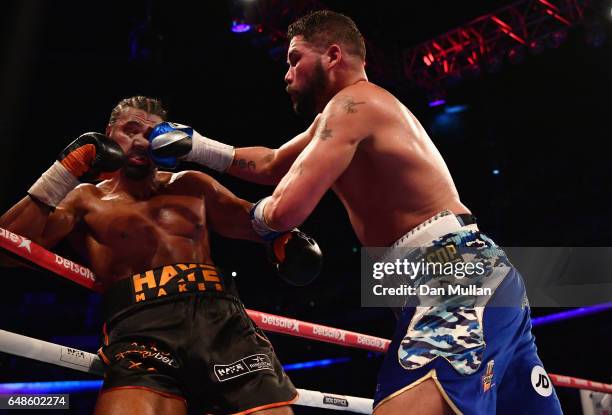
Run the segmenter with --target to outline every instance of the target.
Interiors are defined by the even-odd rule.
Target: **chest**
[[[205,227],[205,206],[204,199],[200,197],[177,195],[158,195],[146,200],[133,200],[120,196],[108,196],[92,202],[84,219],[85,224],[94,235],[103,240],[121,240],[151,237],[158,237],[162,234],[191,238],[196,239]]]

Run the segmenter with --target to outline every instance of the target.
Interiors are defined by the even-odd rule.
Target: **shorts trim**
[[[102,394],[116,390],[129,389],[138,389],[147,391],[155,393],[163,397],[172,399],[179,400],[185,404],[185,406],[188,406],[185,398],[180,396],[165,392],[160,391],[149,387],[139,386],[119,386],[117,387],[113,387],[106,389],[102,389],[100,394]]]
[[[257,411],[278,407],[287,406],[293,403],[298,400],[299,396],[299,393],[296,393],[295,397],[288,401],[278,402],[264,405],[248,409],[240,412],[230,414],[233,415],[246,415]]]
[[[272,346],[271,342],[265,337],[260,334],[256,331],[255,330],[255,335],[264,341],[269,345]]]
[[[446,402],[453,411],[458,415],[462,415],[462,413],[450,398],[442,386],[437,377],[436,369],[432,369],[424,376],[416,380],[410,384],[398,390],[387,396],[378,403],[373,409],[374,411],[382,404],[390,400],[408,390],[420,384],[429,379],[432,379],[437,388]]]
[[[107,365],[109,365],[111,364],[110,361],[103,352],[101,347],[98,351],[98,355],[102,358],[103,362]]]
[[[107,326],[106,322],[105,322],[102,329],[104,338],[104,345],[108,346],[109,342],[109,339],[107,331]]]

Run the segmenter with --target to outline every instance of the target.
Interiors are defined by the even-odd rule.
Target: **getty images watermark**
[[[450,244],[445,246],[401,248],[362,248],[361,259],[361,297],[363,306],[370,307],[436,306],[445,307],[499,306],[504,307],[524,306],[528,301],[532,306],[549,307],[577,307],[612,301],[612,248],[523,247],[517,248],[503,248],[496,246],[467,247]]]
[[[416,262],[405,259],[396,259],[392,262],[374,262],[372,268],[372,278],[380,282],[373,286],[373,293],[378,296],[429,295],[439,296],[452,295],[492,295],[492,290],[487,287],[481,287],[476,284],[462,284],[458,283],[436,286],[425,283],[414,283],[417,277],[431,281],[437,278],[454,278],[458,282],[465,279],[483,277],[486,271],[485,264],[481,262],[474,263],[456,262],[428,262],[423,259]],[[391,286],[383,286],[383,278],[398,278],[401,282]],[[406,280],[411,280],[412,284],[405,283]]]

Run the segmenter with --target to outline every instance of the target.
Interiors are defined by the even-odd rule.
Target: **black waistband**
[[[455,215],[458,220],[462,226],[466,226],[468,225],[475,224],[476,222],[476,218],[474,215],[470,214],[457,214],[459,215]]]
[[[200,293],[224,298],[237,299],[238,297],[232,278],[226,276],[216,266],[209,264],[172,264],[138,273],[113,283],[105,292],[103,296],[103,315],[106,322],[131,306],[137,304],[159,301],[172,296],[194,293]]]

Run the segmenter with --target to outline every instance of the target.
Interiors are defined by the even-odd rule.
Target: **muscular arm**
[[[277,149],[272,149],[264,147],[247,147],[235,149],[235,153],[233,161],[227,172],[232,175],[251,182],[270,185],[278,184],[282,178],[289,170],[292,164],[309,143],[316,130],[320,116],[317,116],[309,128],[304,132],[298,135]]]
[[[199,172],[189,172],[193,179],[195,179],[198,187],[205,199],[205,204],[207,220],[207,225],[218,234],[229,238],[250,240],[258,242],[262,242],[261,238],[256,234],[252,228],[250,221],[250,211],[252,207],[251,203],[236,196],[229,190],[223,186],[210,176]]]
[[[47,248],[52,247],[72,231],[78,220],[78,204],[83,190],[78,188],[70,192],[55,210],[29,196],[25,197],[0,217],[0,227],[28,238],[40,245]],[[16,265],[12,262],[5,257],[0,257],[0,265]]]
[[[360,142],[371,135],[372,126],[376,125],[372,108],[364,99],[341,95],[334,98],[328,105],[322,114],[321,120],[316,130],[314,138],[300,155],[275,190],[264,211],[265,222],[276,231],[285,231],[301,224],[313,210],[322,197],[349,165]]]

